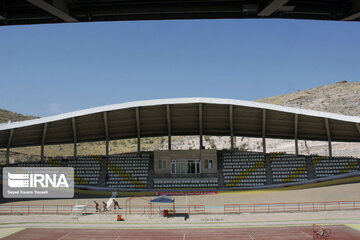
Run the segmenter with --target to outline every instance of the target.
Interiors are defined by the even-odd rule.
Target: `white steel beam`
[[[352,1],[352,5],[351,10],[352,8],[352,13],[346,17],[341,20],[345,21],[350,21],[355,20],[359,18],[360,18],[360,1]]]
[[[11,129],[9,133],[8,141],[7,143],[6,158],[6,166],[8,166],[10,162],[10,149],[13,136],[14,132],[14,129]]]
[[[328,139],[328,143],[329,157],[332,157],[332,149],[331,136],[330,127],[329,123],[328,118],[325,118],[325,125]]]
[[[233,123],[233,105],[229,105],[229,112],[230,128],[230,134],[231,148],[232,152],[234,149],[234,138]]]
[[[76,122],[76,118],[73,117],[72,120],[73,137],[74,143],[74,159],[78,158],[77,157],[77,133]]]
[[[274,13],[289,1],[290,0],[274,0],[266,6],[262,11],[258,13],[258,16],[265,17],[272,15]]]
[[[54,0],[52,1],[53,5],[48,2],[44,0],[27,0],[27,1],[36,6],[64,21],[67,22],[78,22],[78,20],[73,17],[69,14],[69,10],[64,0]]]
[[[135,108],[136,114],[136,118],[137,134],[137,152],[140,153],[141,149],[141,144],[140,146],[141,142],[140,139],[141,134],[140,129],[141,131],[140,125],[140,121],[139,108],[137,107]]]
[[[298,140],[298,114],[295,114],[294,134],[295,142],[295,153],[297,157],[299,155]]]
[[[168,136],[168,150],[171,150],[171,145],[172,147],[171,140],[171,121],[170,106],[168,103],[166,106],[167,120]]]
[[[200,102],[199,107],[199,127],[200,143],[200,149],[204,148],[203,147],[203,116],[202,109],[202,105]]]
[[[354,20],[358,18],[360,18],[360,11],[358,12],[357,12],[342,19],[342,21],[350,21]]]
[[[48,123],[45,123],[43,129],[43,131],[41,143],[41,161],[45,160],[44,159],[44,147],[46,139],[47,130],[48,126]]]
[[[106,150],[105,148],[106,152],[106,157],[108,157],[109,153],[109,137],[108,122],[107,112],[104,112],[103,115],[104,120],[105,134]]]
[[[263,153],[265,156],[266,152],[266,111],[267,110],[263,109],[262,114],[263,115],[262,118],[262,137]]]

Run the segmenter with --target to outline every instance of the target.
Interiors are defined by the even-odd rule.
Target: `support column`
[[[332,145],[331,138],[330,127],[329,123],[328,118],[325,118],[325,123],[328,140],[328,143],[329,157],[332,157]]]
[[[295,153],[297,157],[299,155],[298,140],[298,114],[295,114],[295,125],[294,130],[295,146]]]
[[[166,105],[167,120],[168,134],[168,150],[171,150],[172,145],[171,142],[171,118],[170,109],[170,105],[168,105],[170,104]]]
[[[105,144],[106,150],[105,148],[106,158],[108,158],[109,154],[109,136],[108,123],[107,112],[104,112],[103,115],[104,120],[105,134],[105,140],[106,146]]]
[[[231,114],[229,115],[230,121],[230,137],[231,147],[231,151],[235,150],[234,149],[234,138],[233,123],[233,105],[230,105],[229,113]]]
[[[169,135],[168,138],[168,150],[171,150],[172,146],[171,139],[171,135]]]
[[[360,124],[358,123],[356,123],[356,128],[358,129],[359,135],[360,133]]]
[[[263,113],[262,126],[262,137],[263,153],[265,156],[266,152],[266,111],[267,110],[263,109]]]
[[[140,131],[140,120],[139,109],[137,106],[135,110],[136,112],[136,116],[137,132],[137,152],[140,153],[141,151],[141,146]]]
[[[200,149],[203,149],[203,120],[202,109],[202,105],[200,102],[199,107],[199,127],[200,143]]]
[[[73,134],[74,146],[74,158],[76,161],[77,155],[77,135],[76,124],[76,120],[73,116],[72,121]]]
[[[46,140],[46,136],[48,125],[48,123],[45,123],[43,129],[43,131],[41,143],[41,161],[44,161],[44,145]]]
[[[105,148],[106,146],[105,153],[107,159],[109,156],[109,139],[106,139],[105,142]]]
[[[10,149],[13,136],[14,132],[14,129],[11,129],[9,133],[8,141],[7,145],[6,158],[6,166],[9,166],[10,162]]]

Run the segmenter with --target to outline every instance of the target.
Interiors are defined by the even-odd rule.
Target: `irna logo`
[[[69,185],[65,176],[65,174],[13,174],[9,172],[8,173],[8,186],[14,188],[34,188],[39,187],[46,188],[50,187],[57,188],[69,188]]]

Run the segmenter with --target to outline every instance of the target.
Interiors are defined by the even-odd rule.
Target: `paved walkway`
[[[230,214],[208,215],[190,215],[190,218],[185,221],[184,217],[167,218],[157,215],[152,216],[140,215],[123,216],[125,221],[118,222],[116,214],[92,214],[83,216],[67,215],[15,215],[11,216],[5,215],[0,215],[0,228],[15,227],[60,227],[99,228],[185,228],[221,227],[232,227],[273,225],[288,225],[311,224],[315,223],[320,224],[360,224],[360,210],[355,211],[335,211],[280,213],[256,213]]]

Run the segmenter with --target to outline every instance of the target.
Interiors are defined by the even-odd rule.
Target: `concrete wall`
[[[154,151],[154,174],[171,174],[171,160],[199,160],[200,158],[201,164],[201,173],[217,173],[218,166],[217,161],[217,152],[214,148],[210,150],[205,149],[201,150],[170,150]],[[205,169],[205,159],[212,159],[214,167],[211,169]],[[159,160],[166,160],[166,169],[159,169]]]

